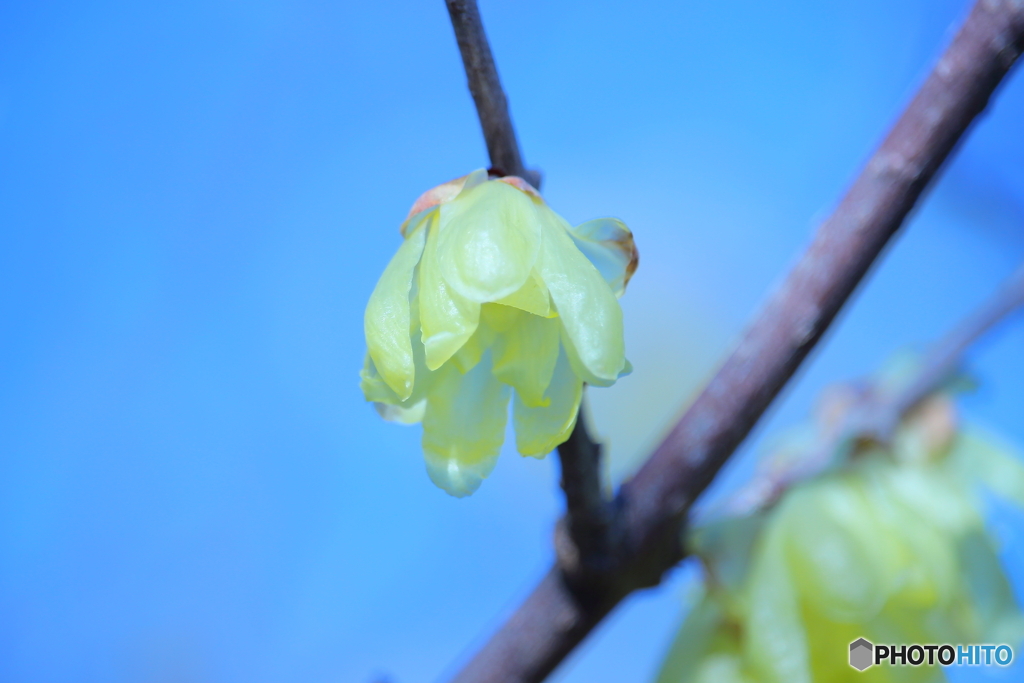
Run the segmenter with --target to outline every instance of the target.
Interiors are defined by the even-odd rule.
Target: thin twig
[[[956,370],[966,350],[979,338],[1008,315],[1024,305],[1024,264],[1022,264],[995,294],[953,330],[931,350],[921,372],[913,383],[892,400],[891,408],[882,408],[881,414],[875,417],[875,424],[866,426],[864,431],[880,441],[890,440],[901,416],[907,414]]]
[[[699,512],[700,520],[746,516],[771,506],[794,484],[821,473],[837,463],[836,454],[844,451],[843,445],[866,441],[883,444],[890,444],[901,421],[940,387],[959,369],[967,352],[976,341],[1011,314],[1024,307],[1024,265],[1021,265],[1000,288],[934,345],[925,356],[913,379],[895,391],[885,392],[873,383],[864,386],[846,408],[840,422],[826,429],[814,449],[799,460],[780,463],[767,461],[751,481],[724,500]],[[693,510],[690,516],[690,524],[698,523]]]
[[[831,216],[821,225],[812,243],[776,293],[761,310],[721,369],[638,473],[619,492],[623,541],[618,547],[621,554],[601,589],[580,593],[552,572],[454,680],[461,682],[527,683],[543,680],[614,605],[633,589],[658,584],[663,573],[684,557],[680,531],[691,505],[747,434],[812,349],[891,237],[895,234],[925,188],[1013,64],[1024,45],[1024,4],[1019,0],[979,0],[947,50]]]
[[[483,26],[476,0],[445,0],[464,65],[470,91],[477,110],[487,147],[492,169],[499,175],[512,175],[522,177],[539,189],[540,181],[539,174],[529,172],[524,165],[509,111],[507,99],[501,85],[490,47]]]
[[[610,544],[610,515],[600,482],[600,447],[588,433],[584,412],[581,407],[572,435],[558,450],[562,466],[562,484],[567,500],[567,520],[560,528],[557,544],[562,565],[573,575],[586,571],[588,567],[605,565]],[[540,173],[525,169],[510,115],[506,97],[501,85],[490,47],[485,34],[476,0],[445,0],[463,61],[470,89],[480,120],[493,170],[499,175],[514,175],[524,178],[539,190],[541,181]]]

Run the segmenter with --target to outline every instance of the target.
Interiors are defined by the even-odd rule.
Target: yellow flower
[[[617,219],[598,219],[573,228],[547,206],[537,191],[519,177],[490,178],[483,169],[425,192],[414,204],[402,228],[404,240],[373,291],[364,316],[368,352],[361,376],[361,389],[384,418],[406,423],[423,422],[423,450],[430,479],[450,494],[461,497],[473,493],[493,468],[504,437],[509,403],[512,399],[517,448],[522,455],[542,457],[567,439],[575,423],[584,382],[608,387],[630,369],[624,355],[622,313],[617,301],[637,265],[637,255],[629,229]]]
[[[858,638],[890,644],[1017,643],[1024,634],[1024,620],[998,556],[998,545],[986,528],[980,487],[1024,507],[1024,467],[1016,454],[971,427],[958,426],[951,399],[934,394],[902,423],[890,448],[860,445],[841,467],[789,489],[772,509],[748,516],[712,520],[692,530],[688,543],[707,569],[704,591],[684,622],[659,674],[658,683],[788,683],[886,681],[933,683],[945,680],[939,666],[875,667],[862,673],[848,665],[847,648]],[[798,441],[782,447],[801,449]]]

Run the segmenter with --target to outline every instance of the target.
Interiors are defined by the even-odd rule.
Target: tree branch
[[[615,520],[610,502],[605,498],[601,481],[601,446],[592,440],[585,425],[585,410],[581,403],[575,427],[568,440],[558,447],[562,470],[561,485],[566,497],[566,514],[556,529],[555,547],[558,564],[564,574],[581,589],[595,576],[600,577],[610,571],[616,547]]]
[[[1022,264],[994,295],[942,339],[930,352],[921,371],[914,382],[890,401],[891,405],[881,409],[879,415],[873,417],[861,432],[881,441],[889,441],[902,416],[914,408],[957,369],[966,350],[979,338],[1008,315],[1024,305],[1024,264]]]
[[[528,171],[523,162],[509,111],[506,97],[501,85],[490,47],[486,37],[476,0],[445,0],[464,65],[470,91],[478,113],[492,168],[499,175],[515,175],[523,178],[539,189],[540,183],[540,173]]]
[[[819,444],[806,456],[795,461],[787,459],[780,468],[778,462],[766,461],[752,480],[720,503],[700,511],[701,519],[747,516],[771,506],[793,485],[821,473],[837,462],[836,454],[842,452],[842,444],[869,441],[882,444],[890,444],[901,422],[956,372],[969,348],[996,324],[1024,306],[1024,265],[1021,265],[1001,287],[930,349],[912,380],[894,391],[880,389],[875,382],[861,387],[839,421],[826,429]],[[696,522],[691,511],[690,523]]]
[[[572,575],[585,573],[587,567],[604,565],[611,542],[610,529],[611,515],[600,484],[600,447],[589,434],[582,405],[570,439],[558,447],[562,468],[562,485],[567,501],[567,520],[560,528],[557,545],[563,564]],[[471,92],[481,123],[493,171],[500,175],[514,175],[524,178],[539,190],[541,182],[540,173],[525,169],[507,103],[483,26],[476,0],[446,0]]]
[[[923,191],[1015,61],[1024,45],[1024,4],[1019,0],[979,0],[932,72],[832,214],[819,228],[808,250],[754,320],[720,370],[634,478],[622,486],[617,499],[624,542],[619,545],[620,556],[602,583],[592,583],[581,592],[553,571],[456,678],[458,682],[526,683],[543,680],[616,604],[633,589],[658,584],[663,573],[684,557],[680,530],[691,505],[746,436],[819,339],[891,237],[895,234]]]

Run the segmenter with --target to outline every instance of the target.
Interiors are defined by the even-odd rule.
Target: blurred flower
[[[790,488],[773,508],[749,515],[708,521],[692,533],[688,544],[704,565],[707,575],[702,595],[688,615],[663,666],[658,683],[808,683],[818,681],[944,681],[941,666],[875,667],[860,673],[846,663],[849,644],[862,636],[875,643],[1016,643],[1024,634],[1024,624],[984,521],[981,487],[1024,506],[1024,466],[1016,455],[976,430],[958,425],[952,399],[936,393],[904,420],[890,446],[861,445],[844,454],[840,465],[828,473]],[[777,447],[788,454],[813,447],[805,429]]]
[[[429,475],[437,485],[456,497],[471,494],[492,470],[504,438],[509,403],[512,399],[517,448],[522,455],[542,457],[568,438],[579,410],[583,382],[608,387],[630,369],[624,355],[622,313],[617,301],[638,263],[631,232],[620,220],[598,219],[573,228],[547,206],[537,191],[519,177],[490,178],[481,170],[427,191],[414,204],[402,228],[404,240],[373,291],[364,316],[368,352],[361,376],[361,389],[384,418],[405,423],[423,422],[423,448]]]

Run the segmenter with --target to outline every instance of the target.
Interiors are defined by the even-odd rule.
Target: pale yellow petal
[[[424,192],[414,203],[400,229],[403,236],[410,232],[418,221],[432,209],[439,205],[450,201],[457,197],[464,189],[474,187],[487,180],[488,176],[486,169],[479,169],[467,175],[442,184]]]
[[[631,373],[633,369],[628,360],[624,359],[623,368],[614,379],[605,379],[594,374],[580,359],[571,338],[568,333],[563,324],[561,332],[562,343],[574,372],[588,384],[601,387],[610,387],[620,378]]]
[[[543,407],[528,407],[517,393],[513,405],[513,413],[518,451],[524,456],[543,457],[569,438],[574,427],[580,406],[582,394],[582,381],[573,372],[564,352],[559,354],[558,361],[546,394],[549,404]]]
[[[386,420],[397,423],[409,425],[421,422],[424,416],[426,405],[426,399],[421,399],[420,401],[408,408],[382,402],[374,402],[374,407],[380,416]]]
[[[969,609],[958,615],[964,623],[958,624],[968,641],[997,643],[1018,642],[1024,635],[1024,622],[1013,591],[999,558],[994,542],[984,533],[979,531],[967,535],[959,541],[958,550],[965,593],[968,599]]]
[[[488,181],[489,177],[488,171],[483,168],[475,170],[466,176],[465,176],[460,194]]]
[[[419,293],[420,321],[428,368],[436,370],[461,348],[476,330],[480,315],[480,304],[465,298],[452,288],[442,276],[438,256],[438,245],[439,239],[438,220],[433,220],[430,225],[419,269]]]
[[[784,549],[794,578],[801,592],[825,614],[838,621],[864,622],[877,615],[890,595],[906,559],[906,549],[875,518],[874,512],[860,488],[844,480],[818,482],[813,486],[792,491],[780,507],[776,525],[784,539]]]
[[[537,270],[549,290],[551,297],[571,344],[570,359],[579,361],[577,371],[589,383],[608,386],[617,379],[625,366],[622,311],[613,292],[597,270],[576,247],[568,233],[568,224],[546,207],[539,207],[538,214],[544,216],[543,229],[543,244],[537,262]]]
[[[368,352],[364,359],[364,365],[360,373],[360,387],[367,401],[382,402],[393,404],[401,403],[401,400],[390,386],[386,383],[377,370]]]
[[[662,664],[656,683],[738,683],[747,681],[742,672],[742,659],[738,647],[738,631],[727,627],[728,617],[718,600],[706,594],[689,611],[672,644]]]
[[[937,468],[904,466],[886,468],[881,474],[878,484],[886,489],[890,496],[931,524],[951,534],[960,535],[970,530],[983,527],[983,520],[975,506],[975,499],[969,486],[964,486],[964,480],[950,476]]]
[[[534,271],[521,288],[512,294],[496,302],[503,305],[517,308],[541,317],[553,317],[555,314],[551,306],[550,294],[539,275]]]
[[[364,317],[364,328],[368,350],[381,376],[401,400],[408,398],[412,392],[415,374],[413,351],[410,339],[411,316],[410,311],[410,291],[416,266],[422,254],[426,232],[421,223],[404,241],[380,278],[369,300]]]
[[[414,358],[415,376],[414,386],[410,396],[403,400],[391,389],[380,375],[370,355],[366,354],[363,367],[360,373],[360,386],[367,401],[372,401],[376,410],[384,419],[409,425],[422,419],[426,396],[431,390],[437,375],[426,367],[424,350],[418,334],[413,334],[410,340]],[[414,299],[411,307],[412,323],[414,328],[418,325],[417,306]]]
[[[560,325],[558,320],[524,313],[518,317],[518,322],[505,332],[498,334],[494,342],[494,374],[497,379],[513,387],[519,397],[527,406],[536,407],[547,404],[544,395],[551,380],[560,351]]]
[[[439,370],[437,380],[429,396],[423,421],[423,446],[428,474],[435,484],[453,496],[462,497],[472,494],[493,469],[504,438],[510,388],[494,379],[489,354],[485,354],[479,363],[469,372],[463,375],[454,364],[447,364]]]
[[[479,303],[498,300],[513,294],[525,284],[536,262],[541,239],[536,207],[529,196],[505,183],[490,181],[465,190],[454,200],[440,206],[440,237],[438,249],[442,277],[463,297]]]
[[[958,569],[953,536],[939,529],[901,505],[899,499],[893,499],[890,505],[877,506],[878,512],[884,511],[881,521],[886,525],[891,536],[899,539],[906,559],[897,582],[893,584],[895,590],[890,600],[906,607],[928,609],[944,607],[952,601],[958,578]]]
[[[991,489],[994,493],[1020,506],[1024,506],[1024,463],[1018,453],[995,438],[974,427],[967,427],[960,432],[954,442],[949,455],[948,469],[963,481],[976,481]]]
[[[469,372],[481,359],[483,355],[493,344],[497,334],[493,328],[482,317],[475,332],[452,358],[452,362],[456,365],[463,374]],[[489,306],[488,303],[482,306]]]
[[[616,295],[620,297],[637,267],[639,256],[630,230],[622,221],[612,218],[601,218],[586,222],[570,230],[570,235],[576,245],[597,269]]]
[[[744,653],[754,669],[766,683],[811,683],[808,637],[803,625],[794,579],[789,573],[783,556],[782,539],[771,529],[767,535],[762,551],[754,562],[748,587]]]
[[[487,303],[482,305],[481,310],[481,320],[487,324],[495,333],[503,333],[508,331],[522,320],[526,313],[520,309],[499,304],[493,303]]]

